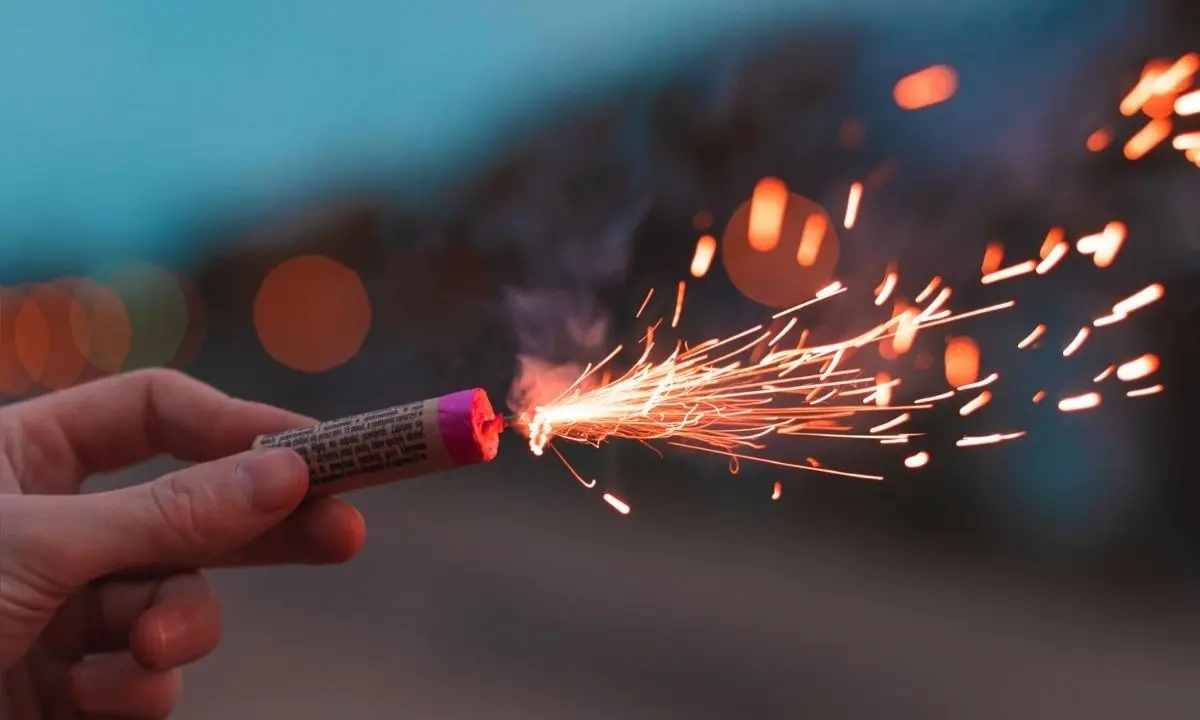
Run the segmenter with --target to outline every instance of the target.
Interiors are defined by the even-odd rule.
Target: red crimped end
[[[496,421],[496,415],[485,390],[478,388],[451,393],[438,399],[438,421],[444,446],[454,465],[467,465],[490,461],[497,455],[500,435],[504,423]]]

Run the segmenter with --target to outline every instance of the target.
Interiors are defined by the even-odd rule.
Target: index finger
[[[89,474],[116,470],[165,453],[185,461],[204,462],[247,450],[257,436],[313,424],[315,420],[272,406],[236,399],[177,371],[156,369],[138,371],[94,381],[5,408],[0,415],[17,434],[18,468],[24,475],[72,479],[77,485]]]

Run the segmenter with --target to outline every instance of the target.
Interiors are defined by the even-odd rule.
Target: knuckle
[[[219,519],[218,500],[212,488],[208,484],[189,481],[188,476],[180,471],[163,477],[160,482],[151,484],[151,498],[164,526],[172,539],[187,547],[202,547],[212,540],[215,533],[214,520]]]

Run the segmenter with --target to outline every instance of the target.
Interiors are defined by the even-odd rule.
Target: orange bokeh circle
[[[79,348],[90,346],[90,328],[86,322],[80,322],[82,311],[75,297],[56,283],[47,283],[32,288],[22,301],[13,323],[13,339],[17,358],[22,368],[29,377],[43,387],[54,390],[68,387],[79,381],[88,363],[87,357]]]
[[[786,203],[778,226],[777,241],[773,243],[758,242],[756,248],[750,243],[751,201],[744,202],[733,214],[728,223],[721,244],[722,261],[732,283],[746,297],[769,307],[784,308],[811,299],[815,293],[830,283],[840,254],[839,240],[833,223],[820,205],[796,193],[788,193]],[[816,246],[812,251],[813,257],[806,258],[807,265],[801,265],[799,254],[807,222],[814,214],[821,219]]]
[[[357,354],[368,333],[371,322],[371,305],[364,286],[355,271],[329,258],[313,254],[289,259],[272,269],[265,278],[255,298],[253,314],[256,332],[266,352],[277,361],[296,370],[307,372],[321,372],[344,364]]]

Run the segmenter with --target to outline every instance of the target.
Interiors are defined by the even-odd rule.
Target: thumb
[[[72,511],[63,514],[64,540],[72,546],[63,561],[83,583],[108,574],[130,570],[171,567],[195,567],[251,541],[285,518],[301,503],[309,486],[306,464],[293,450],[279,449],[252,451],[174,472],[141,486],[73,498]]]

